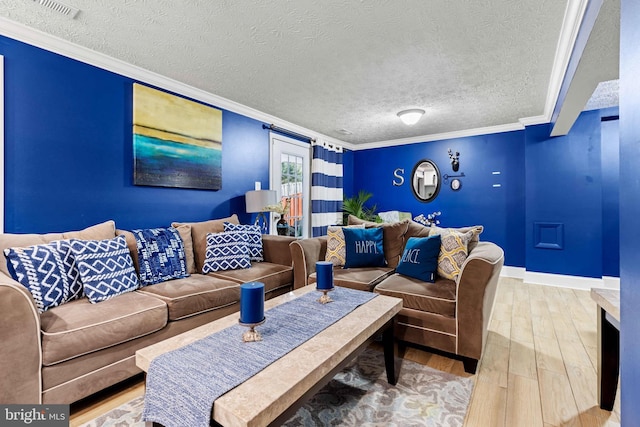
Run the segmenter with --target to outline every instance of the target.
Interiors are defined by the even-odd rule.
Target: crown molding
[[[570,0],[567,5],[559,39],[555,54],[547,95],[544,112],[545,122],[551,122],[551,121],[570,62],[576,41],[578,37],[583,19],[590,0]]]
[[[343,146],[352,145],[337,139],[314,131],[217,95],[205,91],[115,58],[98,52],[5,18],[0,17],[0,35],[5,36],[84,63],[133,79],[142,83],[152,85],[196,100],[226,110],[269,124],[273,124],[316,139],[321,139],[331,143]]]
[[[544,115],[541,115],[537,116],[533,116],[519,119],[519,122],[524,126],[531,126],[540,124],[549,123],[549,119]]]
[[[524,130],[524,125],[520,123],[512,123],[508,124],[470,129],[466,130],[449,132],[411,137],[393,140],[381,141],[370,143],[357,144],[354,149],[355,151],[369,149],[380,148],[418,143],[444,140],[458,138],[491,134],[520,130]]]

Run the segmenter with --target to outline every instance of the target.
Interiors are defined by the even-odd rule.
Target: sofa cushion
[[[98,240],[107,239],[115,237],[115,222],[110,220],[103,223],[92,226],[79,231],[73,231],[61,233],[35,234],[9,234],[11,233],[0,234],[0,256],[4,257],[4,249],[14,247],[25,247],[40,244],[47,243],[58,240],[66,240],[74,238],[79,239]],[[0,262],[0,270],[5,274],[10,275],[5,259]]]
[[[441,243],[441,239],[439,235],[429,237],[412,237],[408,239],[400,262],[396,270],[396,272],[406,276],[433,283],[435,279],[435,274],[437,270]]]
[[[425,226],[417,222],[412,220],[413,221],[409,221],[407,232],[405,236],[405,241],[412,237],[429,237],[431,232],[431,227]]]
[[[127,244],[125,236],[118,236],[112,239],[98,240],[71,240],[71,250],[78,266],[83,287],[84,294],[88,297],[90,302],[97,303],[124,293],[133,291],[140,286]]]
[[[245,233],[225,232],[220,233],[209,233],[207,236],[207,243],[206,258],[201,272],[205,274],[210,272],[250,268],[251,266],[247,243],[248,238]]]
[[[188,225],[191,229],[191,235],[194,254],[196,271],[201,273],[206,257],[206,249],[207,245],[206,238],[208,233],[219,233],[224,231],[224,223],[227,222],[237,224],[239,223],[236,213],[229,217],[220,219],[198,222],[187,223],[173,222],[171,225],[176,228],[180,227],[182,225]],[[189,243],[185,243],[185,247],[187,247]]]
[[[393,223],[386,223],[380,224],[373,222],[362,220],[352,215],[348,215],[348,225],[360,224],[364,224],[366,228],[381,227],[383,231],[383,245],[385,257],[388,267],[393,268],[397,267],[404,248],[405,237],[409,224],[409,220]]]
[[[41,318],[43,365],[48,366],[85,354],[116,345],[154,332],[163,328],[167,322],[167,305],[159,299],[135,292],[130,292],[97,304],[92,304],[85,298],[76,300],[44,312]]]
[[[393,268],[385,267],[365,267],[350,269],[344,269],[336,266],[333,273],[335,286],[339,286],[366,291],[372,291],[375,286],[394,272]],[[309,284],[315,283],[317,279],[316,273],[314,271],[309,277]]]
[[[9,263],[8,265],[12,277],[28,289],[33,297],[39,312],[41,313],[51,308],[75,299],[82,294],[82,285],[74,258],[71,253],[69,240],[59,240],[44,244],[31,246],[23,248],[9,248],[4,251]]]
[[[383,230],[377,226],[373,228],[366,229],[347,228],[343,230],[345,241],[346,255],[344,268],[367,267],[384,267],[386,263],[383,246]]]
[[[182,240],[177,229],[173,228],[153,228],[151,229],[137,229],[132,231],[136,239],[139,264],[139,272],[140,280],[142,285],[150,285],[173,279],[183,278],[188,276],[186,261],[186,257]]]
[[[432,235],[441,235],[441,247],[438,262],[438,275],[444,278],[452,280],[457,280],[461,272],[461,268],[468,255],[468,245],[474,234],[474,230],[470,230],[465,233],[459,232],[453,229],[438,229],[432,231]]]
[[[239,301],[240,292],[238,283],[231,281],[199,274],[194,274],[186,278],[171,280],[139,289],[136,293],[151,295],[163,301],[168,308],[168,316],[171,321],[177,320],[230,305]]]
[[[239,284],[256,281],[264,283],[266,293],[280,288],[286,286],[290,286],[293,282],[293,267],[267,262],[251,262],[251,268],[216,272],[207,274],[210,276],[231,280]]]
[[[401,275],[396,273],[385,279],[375,287],[375,292],[384,295],[400,298],[403,300],[403,307],[420,311],[433,313],[445,316],[455,317],[456,301],[456,285],[455,281],[440,278],[434,283],[425,282],[421,280]]]
[[[225,222],[224,225],[224,233],[242,233],[247,237],[244,239],[247,243],[247,247],[249,255],[251,261],[263,261],[264,259],[263,254],[262,235],[260,227],[256,225],[244,225]]]

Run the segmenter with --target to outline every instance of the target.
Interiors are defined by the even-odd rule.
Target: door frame
[[[310,200],[311,192],[311,144],[304,142],[273,132],[269,132],[270,149],[269,170],[269,175],[270,189],[276,191],[279,201],[281,196],[280,189],[275,187],[276,173],[280,174],[280,161],[278,158],[278,169],[274,169],[276,151],[279,146],[285,147],[289,146],[293,149],[304,149],[307,161],[303,163],[303,192],[302,237],[307,239],[311,234],[311,213],[310,208],[311,204]],[[274,224],[275,214],[271,213],[269,219],[270,225]],[[270,234],[277,234],[276,228],[272,226],[270,229]],[[280,149],[277,153],[281,154],[284,150]],[[294,152],[293,155],[299,155]]]

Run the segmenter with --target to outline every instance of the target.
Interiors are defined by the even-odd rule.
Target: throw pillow
[[[191,226],[188,224],[184,224],[180,225],[174,225],[173,227],[177,229],[183,242],[183,245],[186,257],[187,269],[187,273],[192,274],[197,273],[195,262],[194,252],[193,245],[193,241],[191,233]]]
[[[83,287],[77,263],[73,253],[71,250],[71,244],[70,240],[59,240],[49,243],[55,246],[61,255],[63,264],[69,283],[70,291],[69,300],[73,300],[83,296]]]
[[[124,234],[111,239],[101,240],[71,240],[71,250],[76,260],[83,285],[84,292],[91,303],[97,303],[121,294],[135,290],[140,286]]]
[[[365,267],[382,267],[386,265],[383,246],[383,228],[375,227],[367,229],[349,228],[344,228],[343,231],[345,238],[346,252],[346,256],[344,268]]]
[[[433,236],[437,235],[441,235],[441,243],[440,254],[438,260],[438,275],[444,278],[450,279],[455,281],[459,276],[462,266],[468,255],[468,245],[476,231],[470,230],[465,233],[459,232],[453,229],[437,229],[431,232]]]
[[[441,235],[437,235],[430,237],[412,237],[408,239],[400,262],[395,272],[427,282],[435,282],[435,276],[438,266],[438,261],[441,244]]]
[[[185,278],[189,276],[187,269],[185,252],[182,240],[176,228],[154,228],[152,229],[140,229],[132,230],[136,240],[140,279],[142,285],[150,285],[173,279]]]
[[[214,220],[210,220],[201,222],[185,223],[174,222],[171,225],[176,228],[182,225],[189,225],[191,229],[192,245],[194,254],[195,266],[197,272],[202,272],[203,265],[206,257],[207,239],[207,233],[219,233],[224,231],[224,222],[239,224],[239,221],[236,214],[234,214],[229,217]],[[186,241],[185,243],[185,249],[189,245]]]
[[[246,238],[249,255],[251,261],[256,261],[260,262],[264,260],[263,254],[262,235],[259,225],[243,225],[226,222],[224,224],[224,232],[229,233],[242,233],[246,234]]]
[[[8,267],[12,277],[28,289],[33,297],[37,308],[40,313],[59,305],[77,298],[81,293],[82,289],[73,257],[69,253],[69,241],[55,241],[46,244],[30,246],[23,248],[8,248],[4,250],[5,255],[8,260]]]
[[[397,267],[404,249],[405,239],[405,235],[409,226],[409,221],[405,220],[394,223],[385,223],[381,224],[369,221],[362,220],[352,215],[348,215],[348,225],[360,224],[364,224],[366,228],[381,227],[383,230],[383,241],[385,257],[388,267],[393,268]]]
[[[483,226],[477,225],[479,226],[472,226],[456,228],[450,228],[460,233],[466,233],[469,231],[473,231],[474,233],[468,245],[468,252],[471,252],[477,245],[479,241],[479,236],[484,230]],[[436,226],[430,228],[431,232],[432,233],[428,235],[440,234],[444,229]]]
[[[346,253],[344,234],[342,230],[343,226],[329,226],[327,232],[327,247],[325,257],[325,261],[332,262],[336,266],[344,266],[345,263]],[[357,225],[347,226],[350,228],[365,228],[364,224]]]
[[[252,267],[248,251],[246,236],[242,233],[224,233],[208,233],[206,239],[207,243],[206,252],[206,256],[202,270],[204,274],[212,272],[236,269],[243,269]]]

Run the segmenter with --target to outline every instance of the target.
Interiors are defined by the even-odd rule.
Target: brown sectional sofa
[[[388,224],[365,223],[367,227],[383,226],[384,249],[387,267],[348,268],[334,267],[334,285],[376,292],[385,295],[401,298],[404,306],[399,314],[395,334],[399,340],[424,346],[452,354],[463,360],[466,372],[474,373],[482,354],[504,255],[502,249],[493,243],[480,241],[476,236],[469,244],[469,254],[456,281],[439,278],[433,284],[395,273],[405,243],[409,237],[427,237],[432,230],[410,220]],[[295,277],[294,289],[315,283],[315,262],[325,259],[327,247],[327,236],[292,242],[291,247]],[[363,223],[355,217],[349,217],[349,224]]]
[[[205,275],[198,273],[204,261],[207,232],[223,232],[223,221],[238,223],[237,216],[198,223],[174,224],[183,239],[190,276],[144,287],[95,304],[83,298],[60,305],[39,314],[29,290],[11,278],[4,258],[0,263],[0,312],[4,313],[0,328],[0,403],[71,403],[141,372],[135,365],[136,350],[235,312],[239,310],[240,284],[249,281],[264,281],[267,299],[292,290],[293,272],[289,246],[294,237],[263,235],[264,262],[253,262],[250,269],[222,271]],[[113,238],[118,234],[124,234],[137,269],[137,252],[133,233],[116,229],[113,220],[80,231],[48,234],[0,234],[0,250],[11,247],[22,247],[69,238],[92,240]]]

